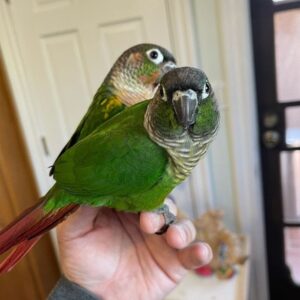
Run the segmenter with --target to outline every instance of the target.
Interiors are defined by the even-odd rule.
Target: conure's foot
[[[165,233],[168,229],[170,225],[174,223],[176,220],[176,216],[172,213],[170,211],[168,205],[164,204],[164,205],[160,207],[154,211],[155,213],[162,214],[165,220],[165,224],[163,226],[156,234],[161,235]]]

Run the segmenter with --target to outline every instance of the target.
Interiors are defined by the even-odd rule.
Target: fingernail
[[[205,261],[210,261],[212,257],[211,256],[211,252],[210,248],[207,244],[203,243],[202,246],[202,251],[203,259],[207,260]]]
[[[183,243],[186,241],[186,235],[185,231],[181,228],[177,228],[179,229],[178,232],[179,230],[179,235]]]
[[[151,222],[154,229],[154,230],[158,230],[160,226],[160,216],[154,213],[153,212],[153,216],[150,218],[152,218]]]

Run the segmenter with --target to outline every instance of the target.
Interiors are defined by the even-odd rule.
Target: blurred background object
[[[223,221],[224,212],[217,210],[209,210],[194,221],[197,233],[196,236],[196,240],[202,241],[207,243],[211,246],[213,253],[213,258],[209,265],[198,269],[197,273],[202,276],[202,270],[207,271],[207,267],[211,268],[212,273],[214,272],[219,279],[228,279],[235,275],[235,264],[243,265],[247,259],[247,255],[245,247],[245,237],[234,233],[227,229]]]

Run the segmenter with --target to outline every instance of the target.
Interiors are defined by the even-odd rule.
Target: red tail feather
[[[0,231],[0,255],[5,252],[13,246],[7,245],[12,242],[12,239],[16,240],[19,235],[27,230],[32,227],[35,222],[43,217],[43,210],[42,208],[45,203],[45,199],[43,199],[35,205],[36,206],[31,207],[23,212],[20,216]]]
[[[39,240],[42,236],[38,236],[30,240],[26,240],[22,242],[0,263],[0,275],[1,275],[8,272],[13,269],[16,264],[26,255]]]
[[[2,230],[0,232],[0,255],[17,245],[17,247],[0,265],[0,274],[10,271],[16,263],[23,258],[42,236],[45,233],[53,228],[62,221],[70,214],[74,212],[80,205],[72,204],[49,213],[45,214],[45,213],[43,208],[47,200],[42,199],[39,203],[23,212],[18,218]]]

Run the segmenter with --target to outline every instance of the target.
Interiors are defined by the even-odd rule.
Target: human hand
[[[175,224],[171,225],[166,233],[160,236],[155,234],[164,224],[164,216],[148,212],[137,214],[117,212],[107,208],[100,208],[82,207],[58,227],[58,237],[62,270],[66,278],[85,288],[104,300],[117,299],[135,299],[152,300],[163,299],[180,281],[189,270],[208,263],[213,256],[210,247],[206,244],[198,242],[191,244],[195,237],[195,228],[190,220],[182,220]],[[172,201],[166,200],[171,212],[176,215],[176,206]]]

